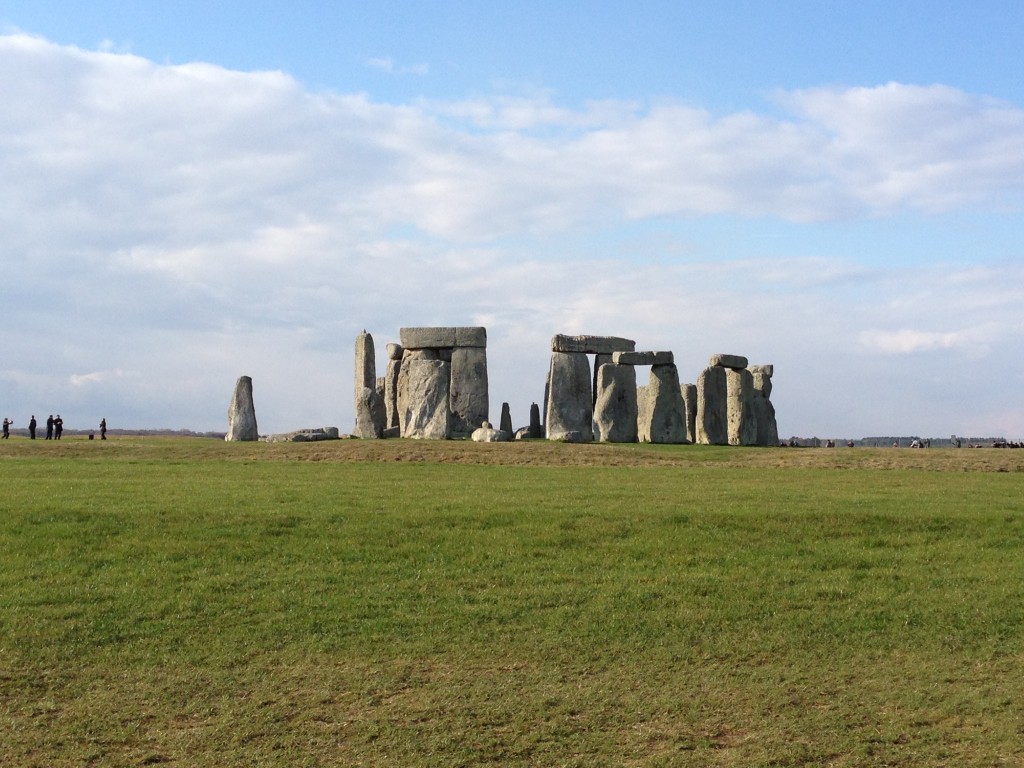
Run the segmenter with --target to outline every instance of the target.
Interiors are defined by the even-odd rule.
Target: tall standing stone
[[[744,369],[728,369],[726,373],[727,399],[728,439],[729,445],[755,445],[757,440],[757,425],[753,402],[753,377],[749,370]]]
[[[686,442],[686,429],[685,410],[679,380],[677,367],[673,364],[656,364],[651,367],[648,389],[649,415],[650,422],[649,437],[651,443],[678,444]]]
[[[601,442],[637,442],[637,392],[635,368],[631,365],[618,365],[607,361],[598,368],[598,391],[594,414]]]
[[[763,446],[779,446],[778,431],[774,406],[770,400],[772,389],[772,380],[773,366],[767,366],[752,366],[748,369],[752,372],[753,386],[753,401],[755,418],[757,426],[757,436],[756,445]]]
[[[468,436],[484,422],[488,420],[489,406],[487,360],[485,347],[455,347],[451,353],[451,380],[450,384],[451,432],[452,436]]]
[[[697,442],[697,431],[696,427],[697,415],[697,388],[695,384],[681,384],[681,393],[684,403],[686,414],[686,436],[687,442],[693,443]]]
[[[697,410],[696,425],[697,441],[702,444],[727,445],[729,441],[727,395],[726,368],[719,366],[710,366],[702,371],[697,380]]]
[[[429,349],[415,350],[405,348],[399,368],[397,383],[396,405],[397,405],[400,435],[407,438],[408,426],[407,416],[415,409],[411,401],[409,383],[411,364],[415,361],[439,361],[438,351]]]
[[[648,385],[639,385],[637,388],[638,420],[638,442],[651,442],[651,435],[650,433],[651,421],[650,415],[651,411],[650,394]]]
[[[257,441],[259,437],[254,407],[251,376],[241,376],[237,381],[228,411],[228,427],[225,437],[225,441]]]
[[[363,438],[381,438],[383,430],[383,424],[386,418],[384,399],[377,393],[377,384],[374,343],[371,335],[364,330],[355,339],[355,375],[354,386],[356,422],[353,435]]]
[[[404,405],[406,411],[401,418],[404,424],[403,437],[421,439],[445,439],[450,435],[449,414],[449,388],[451,364],[440,360],[412,359],[403,363],[403,368],[408,367],[407,386],[408,390]]]
[[[399,427],[398,396],[398,380],[401,366],[401,362],[404,351],[399,344],[389,343],[387,347],[388,361],[385,378],[385,392],[386,428],[393,428]]]
[[[551,440],[565,440],[571,437],[587,442],[593,441],[593,402],[589,360],[585,352],[553,352],[551,356],[549,397],[546,418],[547,437]]]

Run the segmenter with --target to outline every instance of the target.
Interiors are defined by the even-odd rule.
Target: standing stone
[[[450,436],[449,417],[449,386],[451,365],[445,361],[424,359],[412,359],[403,364],[403,369],[408,365],[407,394],[404,405],[406,410],[401,419],[405,425],[403,432],[404,437],[420,439],[445,439]]]
[[[746,368],[738,370],[729,368],[726,373],[727,399],[728,439],[729,445],[755,445],[757,438],[757,426],[753,403],[753,376]]]
[[[774,407],[770,400],[772,388],[771,376],[774,368],[769,366],[752,366],[748,369],[752,372],[753,384],[753,402],[755,419],[757,426],[757,439],[755,444],[759,446],[779,446],[777,425]]]
[[[237,381],[228,411],[228,428],[225,437],[225,441],[257,441],[259,438],[254,406],[252,388],[252,379],[248,376],[241,376]]]
[[[396,402],[399,421],[399,432],[402,437],[406,437],[407,427],[406,415],[413,409],[410,401],[409,386],[410,364],[414,361],[423,360],[436,361],[440,358],[435,350],[413,350],[405,348],[398,372]]]
[[[509,403],[505,402],[502,405],[499,427],[500,430],[509,434],[513,434],[514,430],[510,413]]]
[[[376,392],[377,380],[375,368],[375,355],[373,337],[364,330],[357,337],[355,343],[355,374],[354,389],[356,422],[353,435],[363,438],[381,438],[383,429],[382,422],[386,417],[379,416],[384,410],[384,401]]]
[[[487,361],[485,347],[458,347],[451,351],[451,367],[450,398],[451,420],[450,428],[452,436],[468,436],[488,418],[489,408]]]
[[[649,437],[651,443],[677,444],[686,443],[686,428],[685,409],[680,386],[677,368],[674,364],[658,364],[651,367],[648,389],[649,413],[650,424]]]
[[[631,365],[619,365],[608,362],[598,367],[598,395],[594,415],[601,441],[621,443],[637,441],[637,393],[635,368]]]
[[[384,396],[386,416],[386,428],[399,428],[398,391],[398,383],[402,361],[401,352],[397,358],[389,355],[385,378],[385,389]],[[391,347],[399,345],[388,344],[389,352]]]
[[[650,393],[648,385],[638,385],[637,390],[638,418],[638,442],[651,442],[651,436],[650,432],[651,422],[650,414],[651,412]]]
[[[697,431],[696,427],[697,415],[697,388],[695,384],[681,384],[681,393],[683,398],[686,414],[686,438],[688,443],[695,443],[697,440]]]
[[[530,421],[527,429],[526,436],[530,438],[542,438],[544,433],[540,418],[540,410],[537,403],[532,403],[530,410]]]
[[[718,366],[710,366],[702,371],[697,382],[697,414],[696,423],[697,441],[702,444],[728,445],[728,421],[726,368]]]
[[[593,378],[592,397],[595,404],[598,398],[599,388],[599,384],[598,380],[600,368],[604,365],[612,362],[612,355],[603,353],[601,354],[596,354],[594,358]]]
[[[593,406],[589,359],[584,352],[553,352],[551,356],[549,397],[546,418],[547,438],[551,440],[568,440],[588,442],[593,441]]]

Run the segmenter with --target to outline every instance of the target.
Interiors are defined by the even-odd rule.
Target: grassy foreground
[[[0,766],[711,766],[1024,766],[1024,450],[743,449],[694,446],[506,445],[388,441],[288,445],[159,438],[48,442],[10,439],[0,446]]]

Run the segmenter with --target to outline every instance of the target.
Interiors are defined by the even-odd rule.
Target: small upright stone
[[[512,434],[514,433],[510,411],[509,403],[503,401],[502,405],[499,426],[500,430]]]
[[[228,429],[225,435],[225,441],[257,441],[259,438],[254,406],[252,390],[252,379],[248,376],[241,376],[237,381],[228,411]]]
[[[543,428],[541,423],[540,414],[540,409],[537,403],[532,403],[530,410],[530,420],[526,435],[527,437],[536,439],[544,436]]]

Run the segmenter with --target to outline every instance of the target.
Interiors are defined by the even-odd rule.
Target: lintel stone
[[[612,353],[612,362],[616,364],[625,365],[669,365],[674,364],[674,354],[670,351],[626,351]]]
[[[717,354],[711,356],[709,360],[709,367],[722,367],[737,370],[747,369],[748,363],[748,358],[739,355],[723,354]]]
[[[553,352],[597,354],[612,354],[616,352],[635,350],[635,341],[619,337],[605,336],[593,336],[585,335],[573,336],[558,334],[552,338],[551,348]]]
[[[414,349],[472,347],[486,348],[486,329],[482,327],[412,327],[400,329],[400,341],[402,346],[407,349]]]

